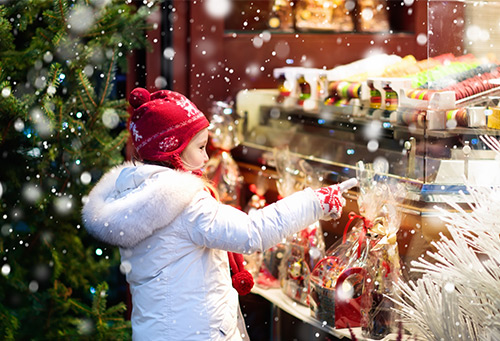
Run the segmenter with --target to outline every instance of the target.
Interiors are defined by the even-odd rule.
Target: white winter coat
[[[241,340],[237,319],[239,308],[237,291],[232,289],[227,252],[248,253],[265,250],[278,243],[285,237],[300,230],[321,218],[322,214],[319,202],[311,189],[304,190],[248,215],[237,209],[220,203],[204,190],[204,183],[201,179],[187,172],[181,172],[159,166],[126,163],[105,174],[92,190],[83,209],[84,225],[90,233],[100,240],[120,247],[121,259],[121,269],[125,270],[132,297],[132,327],[134,340]]]

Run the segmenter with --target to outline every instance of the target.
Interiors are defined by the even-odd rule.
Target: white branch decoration
[[[500,340],[500,187],[474,187],[467,186],[468,194],[460,193],[468,207],[467,212],[451,200],[446,202],[453,210],[439,209],[450,234],[451,239],[441,234],[441,240],[432,243],[438,251],[426,253],[433,261],[421,258],[411,263],[413,271],[422,272],[422,278],[406,283],[402,281],[397,285],[400,292],[394,300],[397,306],[396,310],[401,314],[403,326],[419,339],[432,340]],[[495,144],[490,139],[489,144]],[[499,153],[500,149],[493,149]]]

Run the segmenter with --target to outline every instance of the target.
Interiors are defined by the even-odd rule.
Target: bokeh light
[[[7,87],[3,88],[1,92],[2,96],[2,97],[6,98],[10,96],[11,95],[11,91],[10,87]]]
[[[62,197],[57,197],[54,201],[55,210],[60,214],[63,215],[69,214],[73,207],[73,204],[72,199],[67,196],[60,196]]]
[[[42,195],[40,188],[36,185],[31,183],[28,183],[23,186],[22,191],[22,195],[25,200],[30,203],[34,203],[40,199]]]
[[[68,26],[70,30],[78,34],[86,32],[89,28],[93,26],[95,19],[94,13],[91,7],[82,5],[76,5],[71,11],[68,20]]]
[[[164,58],[169,60],[173,60],[173,59],[175,55],[175,50],[173,49],[174,48],[168,47],[164,49],[163,54]]]
[[[102,118],[103,123],[107,128],[112,129],[116,128],[118,126],[120,119],[118,115],[114,109],[109,108],[104,111]]]
[[[28,286],[29,290],[29,291],[33,293],[38,291],[39,287],[39,285],[37,281],[34,280],[30,282]]]
[[[232,8],[232,4],[231,0],[206,0],[205,2],[204,0],[205,9],[208,15],[213,18],[216,19],[220,19],[224,18],[230,13]]]
[[[82,174],[80,176],[80,181],[83,183],[81,184],[87,185],[91,182],[92,178],[92,177],[90,173],[85,171],[86,172],[82,172]]]
[[[423,34],[425,33],[421,33],[417,36],[416,41],[417,39],[417,44],[421,46],[424,46],[427,42],[427,35]]]
[[[19,118],[14,122],[14,129],[19,132],[22,132],[24,130],[25,126],[25,124],[23,120]]]
[[[11,268],[9,264],[4,264],[1,269],[1,271],[2,275],[7,276],[10,274],[11,270]]]
[[[126,261],[121,262],[120,267],[119,267],[122,274],[127,274],[132,270],[132,266],[130,262],[125,260]]]
[[[376,140],[370,140],[367,144],[367,148],[369,152],[374,152],[378,150],[379,146],[379,142]]]

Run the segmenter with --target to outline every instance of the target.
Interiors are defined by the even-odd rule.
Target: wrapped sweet
[[[233,116],[234,112],[232,107],[232,103],[220,102],[216,102],[212,108],[212,114],[211,123],[209,127],[209,132],[211,139],[211,143],[216,150],[207,163],[205,172],[207,177],[214,183],[221,202],[241,209],[240,194],[243,183],[243,178],[240,173],[239,167],[231,156],[230,150],[239,145],[240,141],[238,126],[239,120]]]
[[[315,266],[324,256],[325,245],[321,227],[318,221],[287,239],[285,246],[285,251],[280,268],[280,281],[282,290],[287,296],[304,305],[308,305],[309,283],[309,278],[311,271]]]
[[[256,282],[257,286],[265,289],[272,288],[280,288],[279,273],[279,268],[281,264],[285,251],[286,247],[284,243],[279,243],[263,252],[262,257],[261,265],[257,277]]]

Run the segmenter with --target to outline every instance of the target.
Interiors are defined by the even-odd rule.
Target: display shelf
[[[275,30],[264,28],[263,29],[247,30],[242,30],[228,29],[224,30],[224,37],[232,37],[236,34],[237,35],[247,36],[250,35],[254,36],[262,33],[267,32],[285,37],[292,38],[298,34],[302,35],[307,34],[314,35],[318,35],[329,36],[327,37],[332,38],[351,36],[359,36],[366,39],[383,34],[389,35],[389,33],[385,32],[367,32],[345,31],[340,32],[324,30],[293,31],[293,32],[281,30]],[[406,31],[399,31],[394,33],[390,33],[391,37],[414,38],[414,32]]]
[[[332,68],[355,61],[360,56],[367,56],[383,50],[386,54],[412,54],[418,59],[426,58],[427,53],[426,45],[418,44],[418,36],[426,34],[427,10],[427,1],[416,0],[407,6],[402,3],[390,2],[391,31],[372,33],[368,32],[282,31],[268,29],[266,20],[269,9],[269,0],[245,0],[233,2],[232,13],[225,18],[208,16],[206,10],[206,0],[198,1],[189,1],[173,0],[179,20],[175,21],[173,36],[173,47],[176,52],[172,68],[175,75],[172,89],[186,94],[203,112],[207,112],[214,100],[223,100],[230,96],[234,98],[239,91],[245,89],[271,88],[277,84],[270,75],[273,69],[285,66],[305,66],[313,64],[318,68]],[[446,39],[443,43],[456,46],[454,39]]]
[[[283,293],[282,289],[264,289],[257,286],[253,286],[252,293],[257,294],[261,296],[282,310],[295,317],[311,325],[340,339],[351,339],[351,334],[349,329],[337,329],[330,326],[325,323],[318,320],[311,316],[309,307],[303,305],[294,301]],[[369,341],[374,339],[367,338],[362,336],[362,332],[360,327],[356,327],[351,329],[357,340],[365,340]],[[398,340],[398,335],[396,334],[390,334],[378,341]],[[407,335],[404,335],[402,340],[408,340],[411,338]]]
[[[260,109],[264,112],[271,112],[274,108],[273,112],[276,118],[276,108],[282,114],[287,116],[287,119],[291,122],[306,124],[310,124],[327,128],[335,128],[341,130],[350,131],[365,127],[367,125],[375,119],[382,121],[381,137],[388,137],[397,139],[411,136],[422,137],[450,138],[459,135],[475,135],[473,136],[485,135],[500,136],[500,130],[484,127],[480,128],[476,127],[458,127],[439,130],[430,130],[412,126],[411,130],[405,125],[398,124],[390,121],[389,117],[391,112],[385,110],[364,108],[347,106],[341,107],[332,107],[324,106],[320,109],[315,111],[307,111],[302,108],[289,108],[277,106],[264,106]],[[500,97],[500,93],[497,88],[496,92]],[[357,111],[357,115],[351,114]]]

